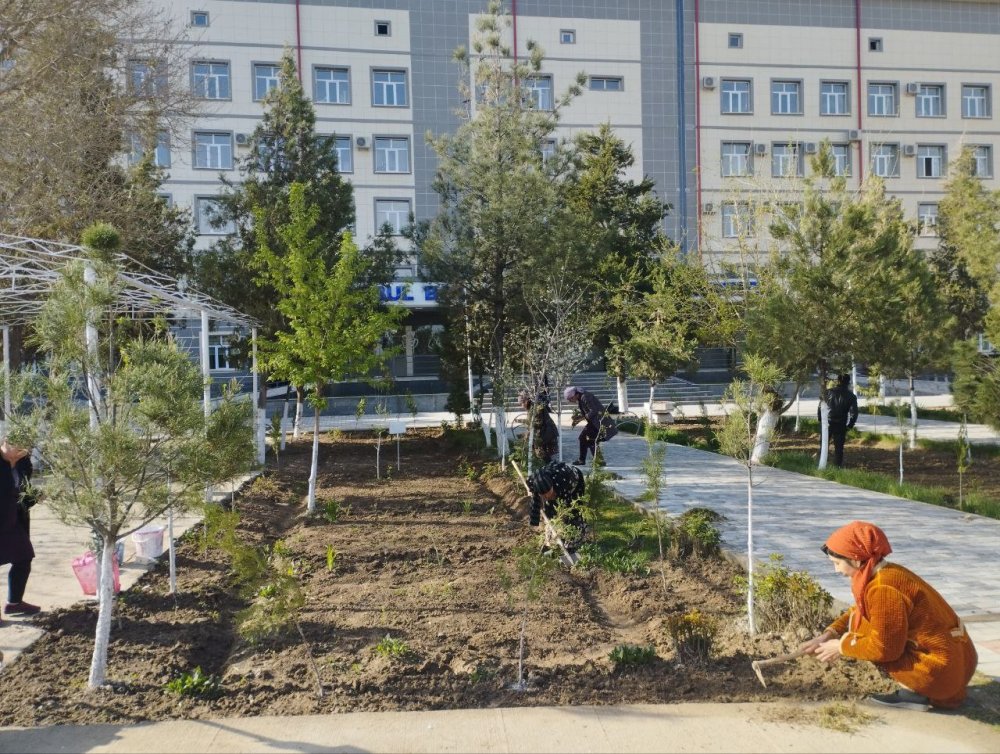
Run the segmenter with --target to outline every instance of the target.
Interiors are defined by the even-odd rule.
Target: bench
[[[654,400],[651,405],[649,402],[643,403],[645,415],[650,417],[653,424],[672,424],[674,421],[673,413],[675,409],[674,402],[667,400]]]

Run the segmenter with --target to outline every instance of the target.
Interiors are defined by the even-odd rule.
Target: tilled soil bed
[[[233,586],[229,565],[220,551],[202,551],[198,527],[178,545],[178,596],[169,596],[166,564],[161,562],[119,600],[112,633],[107,691],[86,691],[97,607],[84,603],[37,618],[46,633],[4,672],[0,688],[0,725],[26,726],[368,710],[404,710],[537,705],[735,701],[851,699],[892,687],[870,664],[841,662],[829,667],[809,658],[765,670],[769,688],[763,689],[751,670],[750,660],[789,650],[800,636],[746,636],[743,598],[732,587],[737,567],[726,561],[692,559],[666,567],[666,595],[657,563],[647,577],[558,569],[528,613],[525,665],[528,690],[514,690],[523,606],[505,590],[501,570],[513,568],[513,551],[538,536],[527,522],[523,495],[503,476],[477,481],[469,470],[483,465],[477,458],[468,459],[437,430],[411,431],[402,439],[400,471],[393,466],[390,480],[375,480],[375,438],[364,434],[322,439],[318,493],[320,511],[332,499],[342,504],[335,522],[304,513],[310,442],[291,443],[280,467],[236,497],[240,537],[258,544],[283,539],[297,564],[307,598],[297,621],[308,646],[296,629],[254,645],[244,641],[235,628],[235,615],[248,604]],[[696,609],[718,621],[720,629],[708,664],[681,663],[663,626],[666,618]],[[221,681],[215,694],[179,697],[164,684],[196,668]],[[612,648],[624,644],[655,646],[657,657],[649,664],[619,671],[608,658]],[[320,698],[310,653],[324,691]],[[399,654],[375,651],[380,642]],[[392,443],[382,453],[395,461]]]

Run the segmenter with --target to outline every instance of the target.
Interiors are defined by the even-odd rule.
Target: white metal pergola
[[[257,324],[253,319],[230,307],[192,289],[176,279],[146,267],[124,253],[116,253],[113,258],[119,270],[118,277],[121,288],[117,313],[139,319],[158,315],[189,316],[196,313],[200,319],[199,349],[201,370],[205,379],[203,401],[206,417],[211,410],[209,323],[214,320],[250,329],[253,346],[252,381],[252,400],[256,401],[259,385],[256,353]],[[29,325],[38,314],[53,286],[71,263],[87,263],[88,254],[84,247],[31,238],[0,234],[0,330],[2,334],[3,368],[5,386],[3,408],[5,420],[11,411],[10,376],[10,328],[19,325]],[[264,433],[257,429],[258,457],[262,463]],[[263,426],[258,415],[256,424]]]

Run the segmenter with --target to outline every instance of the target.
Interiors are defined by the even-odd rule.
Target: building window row
[[[876,143],[869,146],[870,171],[876,176],[895,179],[900,176],[900,155],[916,157],[916,178],[943,178],[947,173],[946,146],[937,144],[902,145],[893,143]],[[765,156],[769,145],[744,141],[723,141],[720,150],[720,176],[725,177],[744,177],[754,175],[754,154]],[[804,175],[804,154],[817,148],[815,144],[777,142],[770,145],[771,177],[800,177]],[[993,158],[992,145],[976,145],[972,147],[975,175],[982,178],[993,178]],[[831,144],[835,175],[848,177],[852,174],[851,145],[847,143]]]
[[[906,85],[906,94],[914,96],[914,115],[923,118],[946,117],[946,88],[944,84],[915,83]],[[804,83],[800,80],[772,79],[770,83],[771,113],[775,115],[799,115],[803,113]],[[872,117],[892,117],[900,114],[900,82],[869,81],[867,85],[867,114]],[[753,114],[753,81],[749,79],[723,78],[721,82],[721,113],[726,114]],[[821,115],[830,116],[850,115],[850,81],[823,81],[819,82],[819,111]],[[961,85],[960,113],[963,119],[992,118],[990,84],[970,84]]]
[[[200,196],[194,200],[194,222],[197,233],[201,235],[232,235],[236,230],[234,223],[224,219],[223,211],[218,197]],[[404,229],[410,224],[411,204],[409,199],[375,199],[375,223],[374,232],[380,232],[388,225],[389,232],[395,236],[401,235]]]
[[[753,205],[748,202],[722,202],[720,214],[722,237],[728,239],[747,239],[754,238],[756,234],[757,219],[755,215]],[[937,236],[938,212],[938,203],[919,203],[917,210],[917,233],[922,236]],[[788,205],[778,205],[779,208]]]

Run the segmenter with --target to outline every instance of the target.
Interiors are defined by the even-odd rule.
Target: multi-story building
[[[965,145],[975,148],[977,171],[994,187],[994,152],[1000,140],[992,99],[1000,81],[1000,2],[988,0],[624,0],[600,4],[587,0],[509,0],[511,47],[525,56],[529,38],[545,50],[544,74],[531,81],[539,105],[547,108],[580,71],[587,73],[586,91],[562,114],[560,138],[609,122],[632,148],[637,160],[633,177],[651,176],[661,197],[672,205],[665,229],[686,248],[721,254],[741,236],[759,232],[744,215],[755,194],[778,193],[795,202],[796,182],[787,179],[808,172],[808,157],[825,138],[832,142],[838,166],[855,186],[870,172],[880,174],[920,228],[920,245],[932,247],[936,212],[951,158]],[[262,112],[261,98],[277,81],[277,64],[286,48],[296,57],[305,90],[315,103],[318,131],[335,136],[342,171],[354,185],[357,210],[356,234],[362,242],[386,221],[398,231],[412,211],[419,220],[433,216],[438,202],[431,186],[436,162],[424,134],[454,131],[460,102],[452,49],[467,44],[487,0],[190,0],[190,4],[160,1],[191,29],[190,83],[206,106],[185,143],[161,143],[158,153],[170,176],[165,188],[175,202],[191,207],[204,249],[221,230],[207,222],[222,172],[236,180],[233,168]],[[433,337],[431,321],[415,316],[403,339],[408,351],[397,372],[418,375],[422,347]],[[434,306],[431,293],[419,286],[408,303],[418,312]],[[417,259],[398,273],[401,280],[415,276]]]

